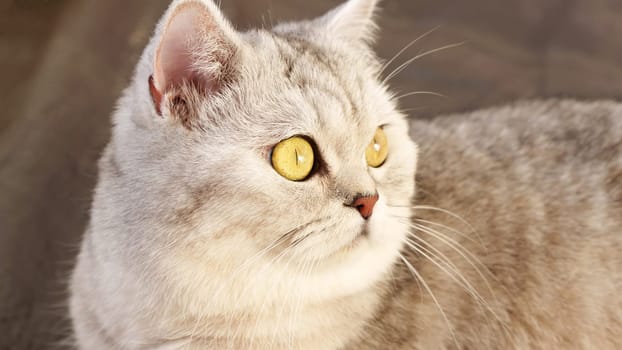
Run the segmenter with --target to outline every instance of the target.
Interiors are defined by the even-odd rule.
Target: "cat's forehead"
[[[385,96],[378,96],[379,84],[374,76],[373,63],[366,65],[355,60],[356,54],[312,38],[286,33],[261,32],[256,34],[256,62],[258,66],[251,83],[257,86],[254,93],[258,102],[255,106],[263,109],[257,126],[278,137],[285,137],[294,133],[317,133],[323,135],[332,133],[343,134],[344,132],[369,134],[379,122],[377,117],[380,101]]]

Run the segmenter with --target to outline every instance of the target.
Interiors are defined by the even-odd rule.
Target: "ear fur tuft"
[[[353,40],[357,41],[370,42],[374,39],[377,26],[374,20],[374,16],[377,9],[378,0],[348,0],[347,2],[328,12],[319,20],[325,25],[327,30],[334,34],[347,40]]]

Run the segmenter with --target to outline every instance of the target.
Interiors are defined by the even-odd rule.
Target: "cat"
[[[583,102],[554,100],[523,102],[466,114],[409,122],[382,78],[382,65],[371,48],[376,32],[376,0],[350,0],[317,19],[238,33],[211,0],[174,0],[162,18],[114,112],[112,138],[101,156],[91,215],[70,283],[70,310],[77,349],[622,349],[622,183],[622,104],[610,101]]]

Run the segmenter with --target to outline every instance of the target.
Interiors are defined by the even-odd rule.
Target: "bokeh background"
[[[110,114],[121,91],[128,82],[134,65],[156,22],[170,0],[0,0],[0,349],[56,349],[68,329],[64,306],[66,279],[87,219],[92,188],[96,180],[96,159],[109,137]],[[584,99],[601,98],[622,98],[622,0],[384,0],[380,17],[381,35],[376,46],[380,56],[388,59],[410,41],[431,29],[437,28],[398,58],[388,71],[415,55],[450,44],[465,43],[458,47],[438,52],[417,60],[390,82],[401,93],[431,91],[445,96],[413,95],[403,99],[402,106],[414,118],[430,118],[440,114],[470,110],[524,98],[569,97]],[[237,27],[268,26],[282,19],[295,19],[319,15],[337,4],[339,0],[222,0],[223,9]]]

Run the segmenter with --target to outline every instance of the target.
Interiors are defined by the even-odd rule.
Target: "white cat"
[[[71,312],[78,349],[512,349],[622,349],[622,105],[612,102],[547,101],[523,103],[476,113],[412,122],[410,132],[420,149],[409,138],[408,124],[381,79],[381,65],[369,47],[374,31],[375,0],[351,0],[316,20],[282,24],[270,30],[235,31],[211,0],[175,0],[160,22],[115,113],[113,136],[103,155],[88,227],[71,282]],[[417,158],[417,197],[413,204]]]
[[[386,276],[397,258],[408,229],[409,204],[414,191],[416,148],[409,138],[407,125],[386,88],[378,80],[380,65],[366,44],[373,32],[374,0],[352,0],[314,21],[279,25],[271,31],[255,30],[245,33],[236,32],[210,0],[184,0],[172,2],[139,62],[133,81],[121,99],[114,117],[113,137],[100,162],[100,175],[91,212],[91,220],[72,280],[71,312],[77,341],[81,349],[121,348],[126,349],[154,348],[177,344],[194,347],[337,349],[357,337],[379,301],[376,284]],[[287,162],[306,148],[314,156],[309,170],[297,164],[281,166],[305,173],[295,181],[278,172],[279,162]],[[281,159],[276,159],[275,145],[283,144]]]

